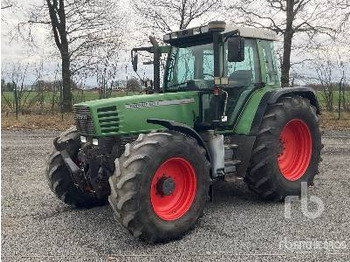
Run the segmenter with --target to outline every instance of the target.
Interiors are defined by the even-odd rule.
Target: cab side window
[[[191,49],[186,49],[182,48],[178,50],[177,65],[176,69],[177,71],[177,76],[176,83],[180,83],[185,82],[189,79],[193,79],[194,77],[194,71],[195,57],[192,52]]]
[[[203,79],[206,80],[213,80],[214,64],[214,53],[212,49],[210,51],[210,49],[208,50],[204,50],[203,53]]]
[[[260,82],[260,77],[259,62],[257,48],[255,40],[249,39],[245,39],[245,50],[244,48],[245,57],[244,61],[240,62],[228,62],[227,59],[228,50],[227,49],[227,42],[225,45],[225,54],[224,75],[229,78],[229,86],[238,87],[250,86],[253,84]]]
[[[273,41],[259,40],[260,45],[262,49],[263,60],[264,60],[266,71],[266,85],[280,85],[280,77],[275,54],[274,49]]]

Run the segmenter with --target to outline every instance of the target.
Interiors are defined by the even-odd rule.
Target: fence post
[[[341,116],[341,88],[342,86],[340,81],[339,85],[339,89],[338,102],[338,120],[340,120]]]
[[[18,120],[19,111],[18,96],[17,89],[17,85],[13,80],[14,88],[14,94],[15,104],[15,108],[16,120]]]

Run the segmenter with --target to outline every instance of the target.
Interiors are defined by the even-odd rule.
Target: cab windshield
[[[205,89],[213,88],[214,78],[214,58],[213,45],[211,42],[210,44],[206,44],[187,47],[173,47],[169,57],[167,74],[165,80],[165,87],[166,91]]]

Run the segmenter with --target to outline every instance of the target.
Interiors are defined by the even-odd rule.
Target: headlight
[[[86,143],[87,142],[87,138],[84,136],[80,136],[80,139],[81,143]]]
[[[97,138],[93,138],[92,140],[92,144],[96,146],[98,146],[98,139]]]

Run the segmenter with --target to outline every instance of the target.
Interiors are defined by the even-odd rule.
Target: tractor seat
[[[249,86],[252,82],[252,71],[250,70],[238,70],[234,72],[229,76],[229,86],[234,87]]]

